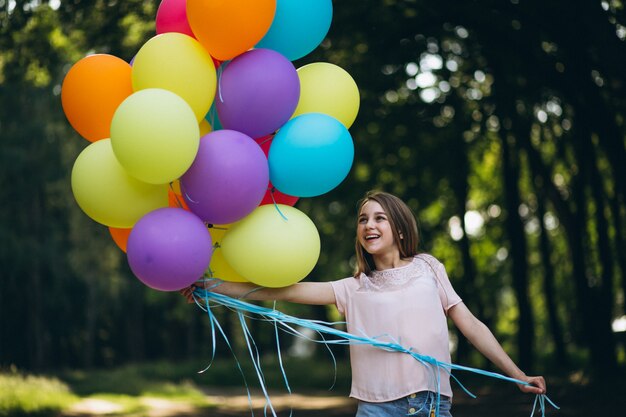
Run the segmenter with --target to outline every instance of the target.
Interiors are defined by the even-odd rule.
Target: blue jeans
[[[388,402],[378,403],[359,401],[356,417],[405,417],[409,416],[420,417],[431,417],[431,409],[433,413],[432,416],[435,416],[437,398],[436,393],[428,391],[422,391],[412,395]],[[451,402],[449,397],[441,395],[439,409],[439,417],[452,417],[450,412],[451,406]]]

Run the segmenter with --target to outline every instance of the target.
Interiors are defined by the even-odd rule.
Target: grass
[[[68,386],[56,378],[21,374],[16,369],[12,369],[7,372],[0,373],[0,416],[42,416],[53,415],[64,409],[66,409],[79,400],[79,397],[72,393]]]
[[[62,372],[57,376],[28,375],[18,371],[14,368],[7,370],[0,370],[0,417],[19,417],[23,416],[36,417],[46,417],[60,415],[82,400],[88,399],[105,401],[116,406],[116,411],[111,412],[112,415],[143,415],[148,408],[145,402],[146,398],[157,398],[182,403],[199,409],[212,408],[199,387],[190,380],[176,378],[166,369],[170,366],[165,363],[156,364],[134,365],[108,370]]]
[[[242,359],[240,365],[245,376],[245,381],[235,361],[229,358],[218,358],[206,372],[200,373],[209,363],[196,361],[174,362],[158,362],[127,365],[111,369],[73,370],[57,372],[54,376],[30,375],[18,371],[14,368],[0,371],[0,417],[19,417],[23,416],[42,417],[61,415],[79,401],[89,399],[105,401],[115,405],[117,410],[108,415],[144,415],[147,410],[146,399],[157,398],[186,404],[199,410],[213,407],[202,392],[202,387],[240,387],[243,395],[246,391],[245,384],[252,388],[259,388],[258,378],[251,362]],[[349,385],[349,371],[346,363],[338,363],[336,370],[331,360],[317,359],[304,360],[285,357],[283,365],[292,391],[328,390],[334,383],[333,393],[340,395],[347,394]],[[262,360],[266,388],[287,392],[277,357],[268,356]]]
[[[84,371],[71,371],[60,373],[59,377],[71,387],[74,392],[82,396],[105,392],[135,396],[148,394],[165,398],[185,397],[191,398],[199,387],[245,387],[244,379],[235,361],[224,358],[215,359],[209,370],[200,373],[208,364],[207,362],[189,361],[176,363],[172,362],[157,362],[128,365],[112,369]],[[350,384],[348,364],[337,363],[335,382],[335,370],[332,361],[295,359],[285,358],[283,365],[291,388],[309,390],[327,390],[334,384],[335,390],[346,394]],[[268,388],[280,390],[286,388],[278,360],[274,357],[269,357],[262,360],[265,383]],[[249,361],[241,360],[240,364],[247,383],[251,388],[259,385],[257,375]]]

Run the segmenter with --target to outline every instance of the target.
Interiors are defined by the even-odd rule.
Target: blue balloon
[[[346,127],[335,118],[321,113],[305,113],[289,121],[276,133],[270,148],[268,158],[270,173],[270,180],[274,187],[285,194],[300,197],[311,197],[323,194],[333,189],[341,183],[349,173],[354,157],[354,147],[352,138]]]
[[[277,0],[274,19],[268,31],[255,47],[260,48],[265,48],[274,50],[282,54],[290,60],[293,61],[306,55],[312,51],[322,42],[330,27],[333,11],[331,0]]]

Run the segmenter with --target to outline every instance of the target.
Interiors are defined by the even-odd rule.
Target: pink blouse
[[[338,309],[346,317],[348,333],[371,337],[384,341],[397,343],[418,353],[433,357],[443,362],[450,363],[449,340],[446,316],[448,309],[462,301],[452,287],[443,264],[431,255],[419,254],[408,265],[392,269],[372,272],[371,276],[362,275],[358,278],[351,277],[332,282]],[[352,376],[351,397],[368,402],[382,402],[394,400],[424,390],[437,391],[437,379],[436,372],[405,353],[388,351],[368,345],[350,345]],[[451,397],[452,393],[448,373],[439,369],[440,393]]]

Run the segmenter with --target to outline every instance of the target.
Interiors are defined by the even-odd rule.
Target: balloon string
[[[278,206],[278,205],[274,197],[275,188],[273,186],[270,191],[270,196],[274,205],[275,208],[283,219],[286,221],[288,221],[288,219],[282,212]]]
[[[253,407],[251,394],[245,374],[232,346],[225,332],[210,308],[208,297],[205,299],[206,311],[211,324],[212,336],[212,343],[213,347],[212,358],[208,366],[197,373],[205,373],[211,366],[215,357],[216,347],[215,327],[217,328],[224,339],[229,349],[235,360],[236,365],[243,379],[248,398],[248,403],[253,417],[254,417]],[[199,305],[198,300],[196,300],[196,304]]]
[[[227,60],[228,61],[225,61],[218,67],[217,72],[217,84],[218,96],[221,103],[225,103],[224,102],[222,95],[221,81],[223,73],[226,67],[231,61]]]
[[[417,353],[410,348],[405,348],[397,342],[385,342],[378,338],[354,335],[331,327],[332,323],[302,319],[287,315],[279,311],[248,303],[220,294],[209,291],[221,283],[216,279],[217,283],[209,286],[208,290],[198,289],[194,292],[194,297],[198,297],[207,303],[212,302],[225,306],[239,313],[246,311],[278,325],[292,334],[299,336],[300,332],[295,331],[291,325],[295,325],[314,330],[319,333],[329,334],[337,338],[332,339],[314,340],[304,337],[309,340],[327,345],[333,344],[342,345],[350,344],[363,345],[369,345],[384,350],[405,353],[432,370],[437,388],[437,402],[440,403],[440,372],[444,372],[450,375],[466,393],[475,398],[459,381],[456,377],[451,374],[452,370],[473,372],[481,375],[515,383],[520,385],[531,386],[528,382],[509,377],[496,373],[440,361],[435,358]],[[538,394],[535,400],[535,406],[539,406],[542,416],[545,416],[546,401],[556,409],[560,408],[544,394]],[[439,404],[436,405],[435,416],[439,416]],[[260,380],[261,385],[265,382]]]
[[[170,182],[169,185],[170,190],[171,190],[174,195],[174,199],[178,208],[184,208],[183,205],[183,204],[179,198],[179,197],[182,198],[182,196],[178,195],[175,191],[173,187],[173,182]]]

